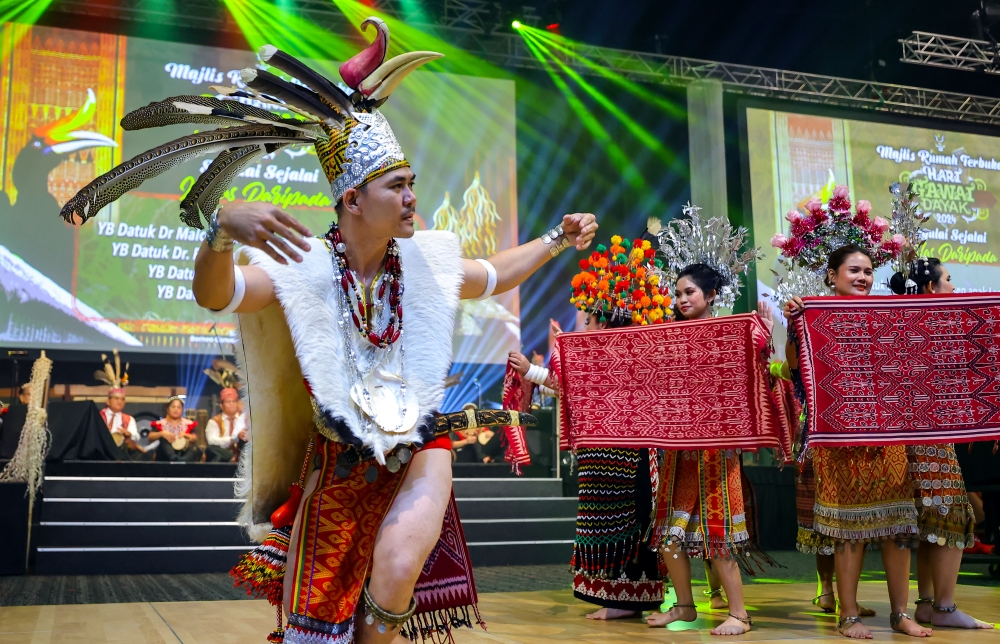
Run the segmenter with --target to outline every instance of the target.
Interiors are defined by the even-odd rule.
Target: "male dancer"
[[[138,156],[92,182],[62,209],[66,220],[85,221],[113,199],[169,166],[169,161],[223,149],[181,204],[186,222],[199,223],[199,213],[212,220],[197,258],[193,288],[198,304],[221,313],[239,312],[254,436],[242,458],[253,476],[247,521],[258,528],[294,526],[283,542],[288,545],[284,598],[289,628],[273,637],[288,644],[354,641],[380,644],[402,639],[396,629],[414,614],[413,588],[440,532],[452,490],[448,432],[436,415],[450,364],[454,318],[459,298],[483,298],[515,287],[566,247],[587,248],[598,226],[592,214],[571,214],[539,240],[500,252],[487,260],[462,260],[456,236],[440,231],[414,233],[414,174],[379,107],[408,72],[440,54],[418,51],[385,61],[389,29],[373,17],[363,24],[379,30],[374,43],[339,68],[350,94],[271,45],[261,48],[260,59],[297,78],[295,85],[258,69],[243,70],[244,89],[219,89],[220,94],[268,105],[280,98],[297,116],[293,121],[243,103],[208,97],[177,97],[136,110],[122,119],[131,129],[182,122],[252,123],[188,136]],[[338,219],[324,238],[312,239],[308,229],[285,212],[262,202],[230,204],[214,215],[221,187],[257,155],[289,145],[313,144],[331,186]],[[282,491],[302,468],[290,500],[275,511]],[[234,268],[233,241],[245,244]],[[267,441],[267,433],[282,432],[281,440]]]

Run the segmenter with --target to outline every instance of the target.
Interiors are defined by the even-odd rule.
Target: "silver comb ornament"
[[[676,282],[678,274],[688,265],[700,263],[710,266],[721,276],[723,285],[716,297],[716,303],[723,308],[732,308],[740,294],[741,285],[739,275],[747,273],[751,265],[761,257],[761,251],[754,247],[740,252],[747,240],[747,229],[743,227],[734,228],[727,218],[718,216],[705,219],[701,213],[701,208],[689,203],[682,208],[684,218],[671,220],[657,232],[659,252],[664,261],[664,274],[671,290]]]
[[[915,289],[917,285],[911,278],[910,273],[913,262],[919,258],[923,258],[922,252],[925,241],[923,225],[929,220],[930,215],[922,213],[917,200],[920,195],[913,190],[913,184],[909,182],[904,191],[898,182],[893,182],[889,188],[892,199],[892,219],[890,223],[890,234],[901,234],[905,240],[904,250],[893,260],[892,265],[895,271],[901,273],[906,280],[906,290]]]
[[[351,116],[358,122],[350,131],[348,142],[344,154],[343,173],[330,184],[334,203],[339,202],[346,190],[361,185],[373,171],[392,163],[405,161],[405,156],[388,122],[379,110],[373,108],[370,113],[354,112]]]

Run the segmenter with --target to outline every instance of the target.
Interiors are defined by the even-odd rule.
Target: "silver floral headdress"
[[[676,284],[678,274],[687,266],[698,263],[706,264],[718,273],[723,284],[716,298],[716,303],[722,308],[732,308],[740,294],[741,287],[739,275],[747,273],[750,266],[761,257],[760,249],[752,248],[742,250],[747,240],[747,229],[743,227],[734,228],[727,218],[718,216],[704,219],[700,208],[689,203],[683,207],[684,218],[672,220],[657,230],[650,229],[658,239],[660,253],[664,260],[664,271],[670,284]]]
[[[898,182],[892,182],[889,188],[892,199],[892,219],[890,223],[890,233],[901,235],[904,240],[903,250],[893,260],[892,264],[895,271],[901,273],[904,279],[907,291],[916,290],[917,284],[911,278],[910,274],[917,259],[922,258],[921,252],[926,241],[922,233],[924,231],[923,224],[929,220],[930,215],[922,212],[917,201],[919,194],[914,191],[912,183],[908,184],[904,191]]]

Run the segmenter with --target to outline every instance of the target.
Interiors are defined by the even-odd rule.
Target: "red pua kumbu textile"
[[[778,425],[770,396],[766,355],[769,333],[757,314],[743,314],[709,319],[559,335],[549,368],[558,376],[561,391],[560,430],[564,444],[573,447],[641,447],[681,450],[780,447]]]
[[[799,337],[799,365],[807,396],[809,444],[824,446],[955,443],[1000,438],[1000,294],[965,294],[885,297],[804,297],[805,311],[794,319]]]
[[[513,369],[512,365],[508,362],[503,385],[502,402],[503,408],[524,413],[529,412],[534,387],[533,383],[522,377]],[[505,460],[511,464],[512,470],[517,475],[522,475],[521,467],[531,465],[531,460],[526,438],[525,428],[521,426],[505,426],[501,438],[501,443],[505,450]]]

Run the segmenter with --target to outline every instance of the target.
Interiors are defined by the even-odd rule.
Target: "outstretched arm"
[[[496,270],[496,286],[493,293],[501,293],[507,291],[521,284],[552,257],[550,250],[563,240],[559,238],[547,245],[540,238],[500,252],[487,259]],[[563,216],[562,225],[565,238],[580,251],[589,247],[598,227],[595,216],[588,213],[577,213]],[[487,289],[489,276],[486,268],[479,262],[472,260],[463,260],[465,279],[460,295],[462,299],[470,299],[480,297]]]

